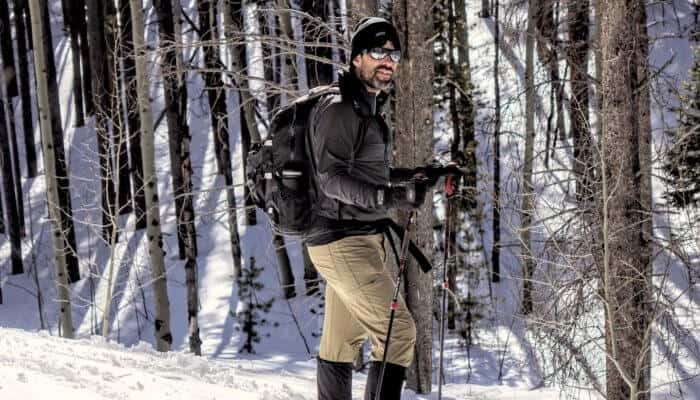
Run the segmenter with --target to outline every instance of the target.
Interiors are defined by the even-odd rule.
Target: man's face
[[[368,91],[376,93],[381,90],[386,91],[391,85],[394,74],[399,63],[393,61],[388,53],[388,50],[395,50],[395,46],[391,41],[387,41],[382,47],[384,50],[385,55],[382,59],[378,60],[371,56],[368,51],[365,51],[355,57],[352,61],[358,78],[367,86]]]

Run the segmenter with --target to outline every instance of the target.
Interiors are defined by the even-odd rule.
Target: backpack
[[[271,120],[268,136],[263,143],[252,144],[246,160],[246,181],[253,203],[268,214],[273,232],[289,236],[300,237],[310,225],[313,215],[315,196],[311,180],[313,169],[306,148],[306,140],[308,133],[308,125],[312,110],[324,96],[340,94],[338,85],[316,87],[306,95],[285,106],[274,114]]]

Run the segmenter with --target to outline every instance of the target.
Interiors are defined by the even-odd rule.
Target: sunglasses
[[[392,62],[397,63],[401,60],[401,51],[396,49],[391,49],[379,47],[375,47],[365,51],[371,58],[375,60],[380,61],[389,56]]]

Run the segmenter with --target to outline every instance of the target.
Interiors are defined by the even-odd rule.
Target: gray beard
[[[374,78],[370,78],[372,79],[363,79],[364,84],[371,88],[387,92],[392,86],[393,85],[393,81],[392,80],[385,82],[380,81]]]

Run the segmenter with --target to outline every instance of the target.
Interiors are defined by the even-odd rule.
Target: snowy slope
[[[225,399],[248,400],[310,400],[316,398],[314,363],[301,361],[281,363],[280,359],[217,361],[178,352],[164,354],[154,351],[149,344],[143,343],[131,348],[106,342],[100,337],[70,341],[39,333],[0,328],[0,359],[0,398],[9,400],[60,399],[83,400],[218,400]],[[526,391],[505,387],[487,387],[476,385],[447,385],[444,394],[444,399],[541,400],[557,399],[557,391],[549,389]],[[355,398],[361,398],[364,388],[364,374],[355,374],[353,393]],[[404,399],[431,399],[437,396],[417,396],[407,391]]]

